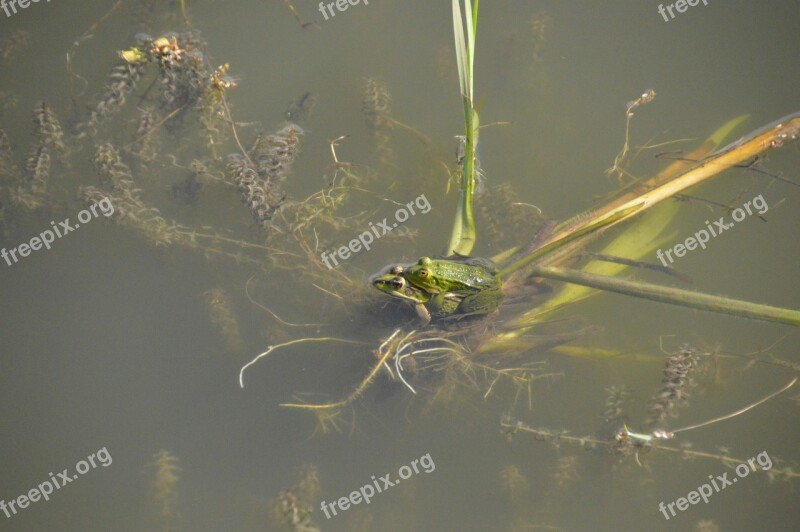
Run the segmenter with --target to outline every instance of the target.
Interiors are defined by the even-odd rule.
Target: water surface
[[[500,430],[501,418],[508,413],[527,425],[591,436],[601,427],[607,387],[624,385],[630,394],[627,414],[636,424],[661,381],[665,354],[687,342],[702,352],[746,355],[758,352],[798,365],[792,327],[716,315],[614,295],[598,295],[561,314],[598,329],[574,344],[642,355],[638,358],[574,358],[551,352],[528,354],[562,377],[535,382],[530,409],[507,389],[482,400],[483,391],[464,390],[457,404],[433,403],[428,388],[415,395],[383,377],[341,417],[340,431],[320,435],[314,416],[278,407],[301,392],[324,391],[332,401],[351,391],[375,361],[370,351],[393,327],[354,311],[355,320],[332,315],[330,298],[295,277],[178,247],[156,248],[140,235],[100,218],[9,267],[0,261],[0,403],[2,407],[0,498],[8,502],[104,447],[113,459],[9,518],[0,515],[3,530],[273,530],[268,502],[295,483],[303,463],[317,466],[321,499],[330,502],[428,453],[436,467],[328,520],[315,502],[312,519],[323,530],[688,530],[702,520],[712,521],[722,530],[792,530],[798,528],[797,479],[770,482],[765,471],[752,474],[667,522],[657,506],[675,500],[727,470],[722,462],[653,452],[635,459],[517,434],[510,443]],[[689,150],[727,120],[749,113],[735,137],[797,110],[798,3],[708,2],[664,22],[654,2],[499,1],[481,3],[474,84],[483,123],[511,122],[481,131],[480,155],[488,186],[511,184],[521,199],[558,221],[595,205],[617,185],[605,173],[625,140],[625,104],[652,87],[656,100],[636,110],[630,127],[633,147],[690,138],[695,140],[637,152],[629,171],[646,177],[665,165],[653,157],[660,151]],[[303,29],[282,2],[200,0],[186,3],[192,26],[202,32],[213,65],[229,63],[239,86],[227,93],[246,143],[257,129],[276,131],[290,103],[309,90],[317,99],[300,155],[284,187],[296,201],[328,186],[332,173],[328,140],[348,134],[337,155],[375,173],[371,188],[402,204],[425,193],[433,209],[410,219],[413,241],[378,240],[371,251],[356,253],[342,268],[361,280],[390,262],[441,253],[457,200],[439,160],[453,167],[454,136],[463,131],[449,2],[370,0],[325,20],[313,3],[294,2],[300,17],[316,26]],[[35,3],[8,18],[0,12],[0,42],[24,29],[30,44],[0,71],[0,89],[17,100],[0,118],[0,127],[10,136],[17,166],[22,166],[32,144],[30,108],[44,99],[69,129],[138,32],[186,31],[178,5],[156,7],[144,22],[134,15],[146,2],[128,1],[94,28],[111,2]],[[675,263],[697,290],[797,309],[798,211],[800,188],[752,171],[734,168],[691,194],[734,208],[761,194],[770,207],[763,220],[750,218]],[[682,435],[674,444],[745,460],[766,451],[777,467],[797,465],[798,390],[794,388],[746,414]],[[740,409],[788,383],[797,371],[723,356],[713,374],[702,379],[674,427],[696,423]],[[162,167],[151,173],[137,169],[135,178],[164,216],[191,227],[210,226],[238,239],[264,240],[235,195],[209,186],[194,203],[175,202],[167,191],[187,173]],[[13,216],[1,246],[12,248],[83,208],[74,198],[78,185],[98,185],[88,142],[51,181],[59,199],[45,214]],[[391,91],[393,116],[431,138],[430,152],[398,128],[391,133],[395,167],[381,167],[362,116],[361,88],[367,77],[379,77]],[[222,287],[231,301],[244,346],[232,351],[209,319],[206,291]],[[365,340],[372,345],[305,345],[288,349],[249,370],[244,391],[237,384],[239,368],[268,345],[308,335]],[[693,199],[682,203],[667,246],[680,242],[726,211]],[[129,120],[147,87],[139,86],[121,115],[93,141],[131,142]],[[797,146],[770,152],[760,169],[797,181]],[[255,274],[259,300],[293,323],[337,323],[334,329],[284,327],[245,297],[245,283]],[[177,481],[158,496],[154,456],[164,449],[177,459]],[[181,147],[180,134],[162,138],[165,151],[182,149],[180,163],[210,153],[197,137]],[[397,207],[364,198],[355,208],[373,208],[377,222]],[[492,255],[498,247],[479,234],[475,255]],[[83,34],[74,55],[72,92],[64,56]],[[510,492],[502,474],[515,470],[526,480]],[[508,226],[507,232],[523,233],[533,228]],[[237,149],[229,140],[220,155]],[[636,273],[659,283],[669,279]]]

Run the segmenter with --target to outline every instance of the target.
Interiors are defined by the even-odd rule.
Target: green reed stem
[[[686,307],[760,320],[800,326],[800,311],[776,307],[670,287],[661,286],[650,283],[593,274],[580,271],[549,266],[536,266],[531,273],[534,276],[558,280],[622,294]]]
[[[474,107],[473,78],[474,52],[479,0],[473,4],[468,0],[464,0],[465,4],[466,20],[462,17],[460,0],[452,0],[455,45],[460,86],[465,118],[465,145],[460,192],[460,199],[446,254],[454,254],[469,255],[476,241],[476,234],[472,203],[474,188],[475,152],[478,139],[479,117]]]

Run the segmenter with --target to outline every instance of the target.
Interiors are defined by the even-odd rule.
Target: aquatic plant
[[[163,530],[175,530],[180,528],[182,517],[178,508],[179,502],[177,486],[180,480],[180,470],[178,457],[166,450],[161,450],[153,456],[150,466],[154,471],[153,480],[151,486],[151,497],[159,523]]]
[[[668,417],[677,418],[677,407],[688,407],[688,389],[694,385],[692,374],[711,354],[699,352],[687,344],[666,357],[664,373],[661,386],[650,405],[642,425],[645,433],[637,433],[629,428],[630,420],[625,414],[624,404],[627,394],[620,386],[608,388],[602,428],[594,435],[581,437],[569,435],[567,431],[531,426],[506,415],[501,421],[502,430],[509,436],[519,433],[531,434],[538,441],[549,441],[557,447],[562,443],[579,446],[589,449],[602,448],[618,456],[629,457],[633,456],[637,464],[641,465],[640,456],[662,453],[677,454],[686,459],[700,458],[717,460],[729,466],[747,463],[743,460],[731,457],[728,452],[722,451],[717,453],[694,450],[689,442],[683,442],[678,446],[672,446],[661,443],[679,437],[690,431],[717,423],[745,413],[776,397],[791,388],[797,381],[797,376],[785,386],[762,398],[731,413],[698,423],[676,429],[667,429],[666,422]],[[779,468],[771,468],[767,473],[770,479],[779,478],[786,480],[800,479],[800,473],[790,466]]]
[[[559,457],[556,466],[553,468],[552,477],[553,484],[556,490],[565,490],[573,484],[580,480],[580,476],[577,471],[578,467],[578,456],[570,455]]]
[[[523,203],[518,194],[510,184],[505,183],[486,188],[480,199],[476,212],[478,225],[482,230],[483,238],[490,243],[492,249],[499,251],[521,245],[530,238],[513,231],[508,231],[508,227],[519,227],[524,226],[531,227],[534,232],[539,225],[544,224],[544,215],[536,206]]]
[[[391,97],[388,87],[382,80],[375,78],[367,78],[363,84],[362,93],[362,111],[366,125],[372,136],[376,152],[382,166],[391,165],[394,157],[391,141],[390,133],[393,123],[391,117]]]
[[[242,349],[244,344],[230,299],[224,290],[217,288],[207,290],[204,294],[211,322],[225,341],[229,350],[234,352]]]
[[[155,160],[158,156],[158,142],[156,136],[150,133],[157,128],[157,119],[155,111],[151,107],[147,106],[139,109],[139,116],[136,123],[134,142],[125,149],[135,155],[144,165]]]
[[[8,206],[12,202],[11,195],[11,188],[7,185],[12,183],[18,172],[13,162],[12,155],[12,148],[7,135],[4,130],[0,129],[0,231],[4,237],[8,237],[8,228],[7,212]]]
[[[105,198],[114,205],[115,211],[112,220],[141,234],[156,247],[180,246],[192,249],[199,249],[210,256],[224,256],[239,262],[259,262],[246,253],[267,250],[265,246],[233,238],[208,230],[202,231],[181,226],[174,222],[168,222],[160,213],[158,209],[147,204],[142,197],[141,192],[134,180],[131,168],[123,161],[117,149],[110,143],[97,145],[93,159],[95,167],[103,183],[109,190],[103,190],[93,186],[84,186],[79,188],[79,198],[88,203],[100,201]]]
[[[658,428],[664,429],[663,425],[668,416],[676,416],[675,409],[688,406],[690,397],[689,390],[693,384],[692,373],[700,361],[693,348],[686,345],[667,358],[661,387],[650,406],[648,410],[648,416],[643,425],[647,430],[652,431]]]
[[[0,42],[0,66],[6,66],[14,61],[28,48],[30,41],[30,33],[24,30],[17,29],[13,31],[9,37]]]
[[[514,504],[520,504],[528,496],[529,484],[525,476],[516,465],[508,465],[501,470],[500,475],[501,486],[508,494]]]
[[[135,88],[145,69],[149,57],[135,49],[135,51],[122,57],[120,63],[113,67],[109,75],[106,90],[98,99],[86,120],[77,125],[77,138],[85,138],[95,135],[99,126],[106,120],[118,112],[126,102],[128,96]]]
[[[1,177],[0,183],[5,182],[10,182],[18,176],[18,171],[15,166],[13,159],[13,149],[9,138],[4,130],[0,129],[0,179]]]
[[[478,16],[479,0],[475,1],[474,5],[468,0],[464,0],[465,13],[462,17],[461,0],[453,0],[452,5],[454,36],[460,89],[464,112],[464,135],[463,164],[461,165],[460,200],[458,204],[453,228],[446,251],[446,255],[456,254],[466,256],[470,254],[475,243],[476,238],[472,207],[476,170],[475,165],[479,126],[479,120],[475,105],[473,81],[476,32]]]
[[[623,418],[623,404],[625,401],[628,394],[624,386],[611,386],[606,390],[607,394],[605,404],[605,409],[602,415],[602,418],[605,424],[612,424],[619,426]]]
[[[300,144],[305,131],[297,124],[289,122],[275,133],[259,137],[251,150],[251,157],[255,162],[259,175],[270,187],[274,187],[285,180],[300,151]]]
[[[67,148],[64,141],[62,128],[53,110],[43,101],[34,107],[33,112],[35,129],[34,134],[49,150],[57,154],[62,161],[66,161],[67,152]]]
[[[227,170],[229,178],[235,183],[243,201],[251,213],[255,221],[266,228],[273,216],[275,210],[280,203],[274,199],[267,185],[249,160],[239,153],[228,154]]]
[[[312,522],[312,516],[319,494],[319,479],[317,470],[315,466],[306,464],[301,468],[296,484],[290,488],[281,492],[278,497],[270,502],[272,509],[273,521],[278,525],[294,532],[319,532],[320,528]]]
[[[47,188],[50,177],[51,161],[49,150],[45,144],[41,143],[34,150],[27,159],[23,181],[16,188],[11,190],[12,202],[24,211],[31,212],[41,209],[47,204]]]
[[[38,145],[34,151],[27,160],[26,165],[26,181],[31,190],[34,194],[45,194],[50,175],[51,162],[49,150],[46,144],[43,143]]]

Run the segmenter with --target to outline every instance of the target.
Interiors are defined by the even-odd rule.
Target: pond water
[[[11,152],[0,164],[0,244],[17,258],[0,262],[0,530],[529,530],[798,530],[800,391],[796,385],[741,415],[678,434],[662,448],[615,454],[611,444],[624,418],[603,422],[608,388],[625,386],[625,427],[642,433],[650,399],[661,390],[666,360],[686,343],[698,353],[688,404],[666,426],[687,427],[738,411],[787,386],[800,368],[795,328],[602,292],[549,316],[545,334],[564,334],[565,345],[522,351],[509,365],[535,364],[536,380],[517,388],[478,367],[456,387],[434,369],[407,374],[416,394],[382,370],[363,394],[332,416],[279,406],[287,402],[326,403],[346,398],[377,364],[373,351],[398,327],[414,328],[414,312],[384,304],[366,280],[384,266],[444,252],[457,203],[455,136],[464,133],[450,2],[380,0],[322,5],[303,1],[141,0],[17,3],[7,13],[0,11],[0,123]],[[532,238],[542,219],[562,220],[600,204],[623,183],[650,176],[691,151],[731,118],[750,115],[719,147],[797,110],[800,3],[701,0],[696,6],[635,1],[579,2],[501,0],[481,3],[475,58],[475,95],[482,125],[479,152],[486,191],[475,197],[477,212],[510,186],[516,196],[494,210],[506,225],[490,225],[480,215],[474,256],[487,257]],[[791,309],[800,307],[798,144],[787,143],[750,168],[733,168],[681,196],[675,218],[656,246],[668,250],[749,202],[754,211],[700,248],[674,255],[672,266],[692,284],[641,267],[624,271],[627,277]],[[239,150],[227,113],[245,150],[258,132],[279,133],[288,152],[299,137],[303,145],[291,168],[273,160],[285,181],[270,195],[274,222],[259,226],[240,198],[225,156]],[[137,45],[137,32],[160,37],[178,32],[178,41],[138,41],[143,54],[160,45],[121,105],[98,106],[114,68],[137,69],[117,55]],[[59,160],[57,135],[35,132],[31,111],[42,103],[60,121],[68,154]],[[606,173],[625,142],[626,105],[652,88],[656,98],[632,111],[623,177]],[[52,159],[45,192],[24,166],[43,141]],[[114,216],[81,214],[83,197],[113,192]],[[351,342],[294,342],[249,367],[239,387],[240,368],[272,344],[331,337]],[[307,116],[291,115],[303,129],[281,130],[290,107],[309,92],[315,103]],[[98,172],[96,146],[111,143],[124,166]],[[76,227],[45,248],[30,241],[69,218]],[[401,209],[414,210],[401,229],[384,235],[379,226]],[[374,226],[372,249],[343,248]],[[29,189],[40,206],[27,209],[19,191]],[[322,252],[336,253],[337,267],[320,266]],[[713,483],[706,502],[689,494]],[[631,258],[659,266],[655,252]],[[175,93],[161,74],[174,66]],[[109,116],[92,125],[88,108]],[[150,124],[140,126],[141,109],[151,109]],[[601,253],[608,236],[586,248]],[[334,218],[324,207],[342,200]]]

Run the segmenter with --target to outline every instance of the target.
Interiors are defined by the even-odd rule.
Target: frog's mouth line
[[[401,290],[406,287],[407,282],[402,276],[397,276],[390,279],[382,279],[376,278],[371,281],[371,284],[376,287],[382,292],[396,298],[405,300],[416,304],[424,302],[402,293]],[[391,286],[390,290],[383,289],[386,286]]]

